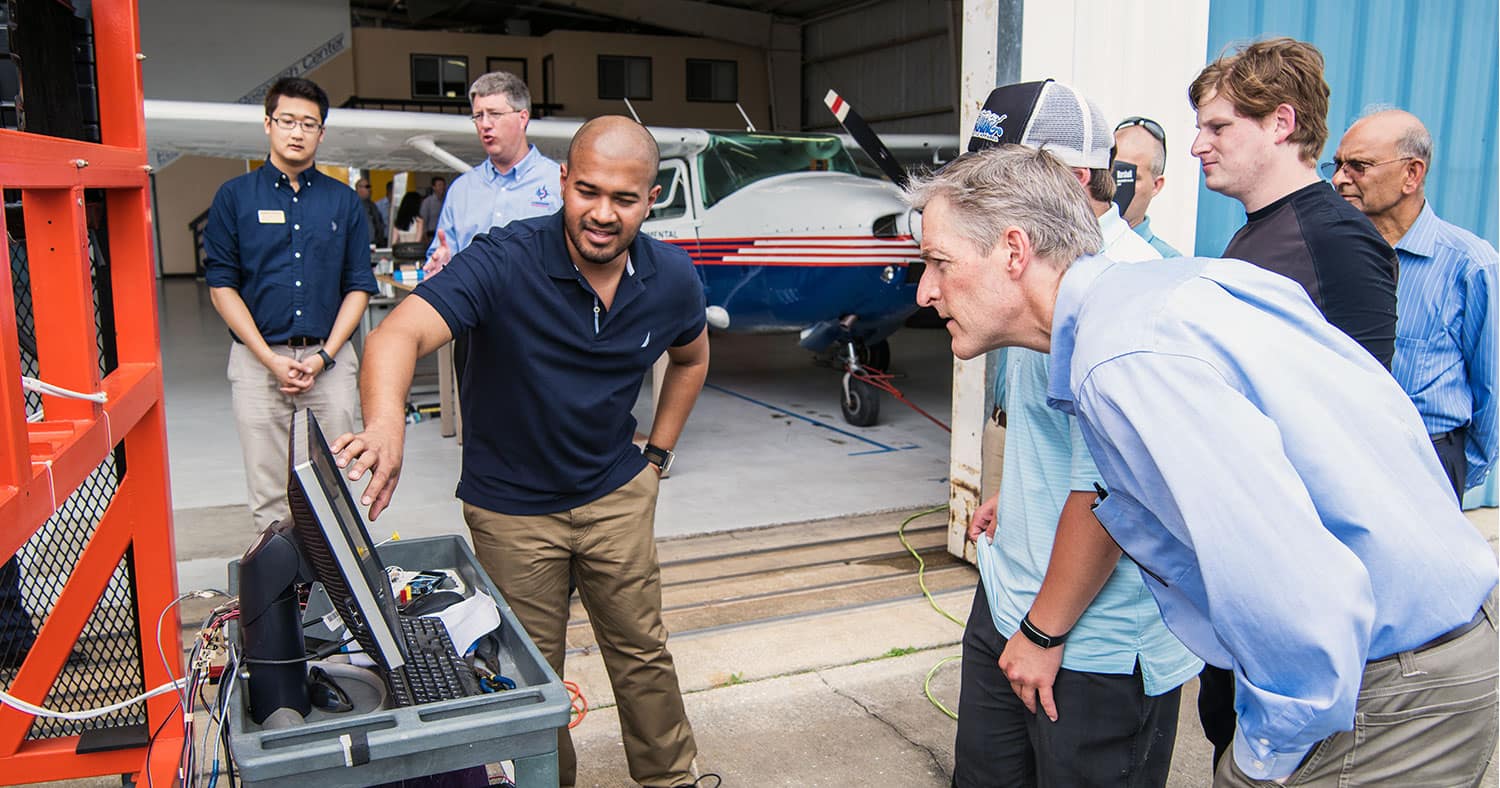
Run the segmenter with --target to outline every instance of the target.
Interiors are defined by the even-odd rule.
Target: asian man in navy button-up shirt
[[[353,189],[314,169],[315,154],[323,136],[328,107],[327,93],[309,79],[285,78],[274,83],[267,94],[265,128],[271,151],[264,166],[223,184],[213,200],[204,236],[206,276],[213,303],[232,335],[228,374],[249,489],[249,501],[258,530],[288,516],[286,499],[288,430],[293,409],[310,406],[331,435],[354,428],[358,407],[356,354],[347,344],[376,288],[369,262],[369,230],[361,204]]]

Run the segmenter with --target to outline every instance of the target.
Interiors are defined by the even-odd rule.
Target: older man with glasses
[[[1321,165],[1342,197],[1370,218],[1377,230],[1396,250],[1399,262],[1397,337],[1391,371],[1418,409],[1446,473],[1461,500],[1465,490],[1482,482],[1497,457],[1495,381],[1497,249],[1472,233],[1440,219],[1425,198],[1425,182],[1432,156],[1432,138],[1418,117],[1402,110],[1384,109],[1361,118],[1343,135],[1333,161]]]
[[[471,119],[488,158],[453,181],[435,226],[437,232],[428,250],[428,261],[424,269],[430,275],[439,272],[457,251],[466,248],[475,236],[518,219],[552,214],[562,205],[558,163],[541,154],[526,138],[526,127],[530,119],[530,93],[524,81],[509,72],[492,72],[481,76],[470,86]]]
[[[357,356],[348,342],[377,286],[370,268],[369,223],[354,189],[315,170],[315,155],[323,136],[329,101],[321,87],[303,78],[283,78],[272,85],[265,100],[265,131],[271,148],[264,166],[221,185],[211,204],[204,233],[205,273],[213,305],[228,326],[232,340],[227,373],[248,483],[249,502],[259,530],[289,515],[286,497],[288,431],[294,409],[311,407],[331,434],[354,428],[358,409]]]
[[[1151,203],[1164,187],[1164,172],[1166,160],[1166,136],[1162,127],[1155,120],[1133,115],[1117,124],[1114,134],[1115,152],[1112,168],[1116,186],[1114,202],[1118,205],[1122,216],[1136,234],[1149,243],[1164,258],[1181,256],[1180,252],[1154,233],[1148,213]]]

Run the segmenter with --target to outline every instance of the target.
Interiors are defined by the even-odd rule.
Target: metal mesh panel
[[[50,616],[57,599],[113,498],[125,469],[123,445],[113,451],[10,560],[0,565],[0,684],[9,687],[42,622]],[[141,636],[135,617],[136,608],[133,557],[128,550],[112,575],[82,631],[70,657],[43,705],[59,709],[79,709],[107,705],[140,694],[144,689]],[[36,376],[39,370],[35,337],[35,320],[24,239],[8,238],[23,374]],[[103,252],[107,247],[102,230],[90,233],[96,321],[101,373],[110,372],[116,365],[108,266]],[[84,731],[146,722],[144,706],[139,704],[113,714],[85,721],[37,718],[27,736],[33,740],[75,735]],[[27,395],[28,413],[41,410],[40,395]]]

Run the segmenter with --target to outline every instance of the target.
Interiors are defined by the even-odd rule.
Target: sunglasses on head
[[[1135,126],[1140,126],[1161,143],[1165,151],[1166,143],[1165,132],[1161,125],[1155,121],[1141,116],[1133,116],[1123,120],[1115,127],[1116,134],[1121,130]]]

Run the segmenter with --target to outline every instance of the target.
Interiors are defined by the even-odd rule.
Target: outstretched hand
[[[438,229],[436,233],[437,246],[430,257],[423,266],[423,272],[425,276],[431,276],[441,271],[450,261],[453,253],[447,241],[446,234],[442,229]]]
[[[404,437],[404,422],[393,431],[368,427],[358,434],[346,433],[335,439],[330,447],[340,468],[345,469],[348,480],[357,481],[368,471],[372,474],[359,502],[369,508],[369,520],[374,521],[389,506],[400,475]]]

